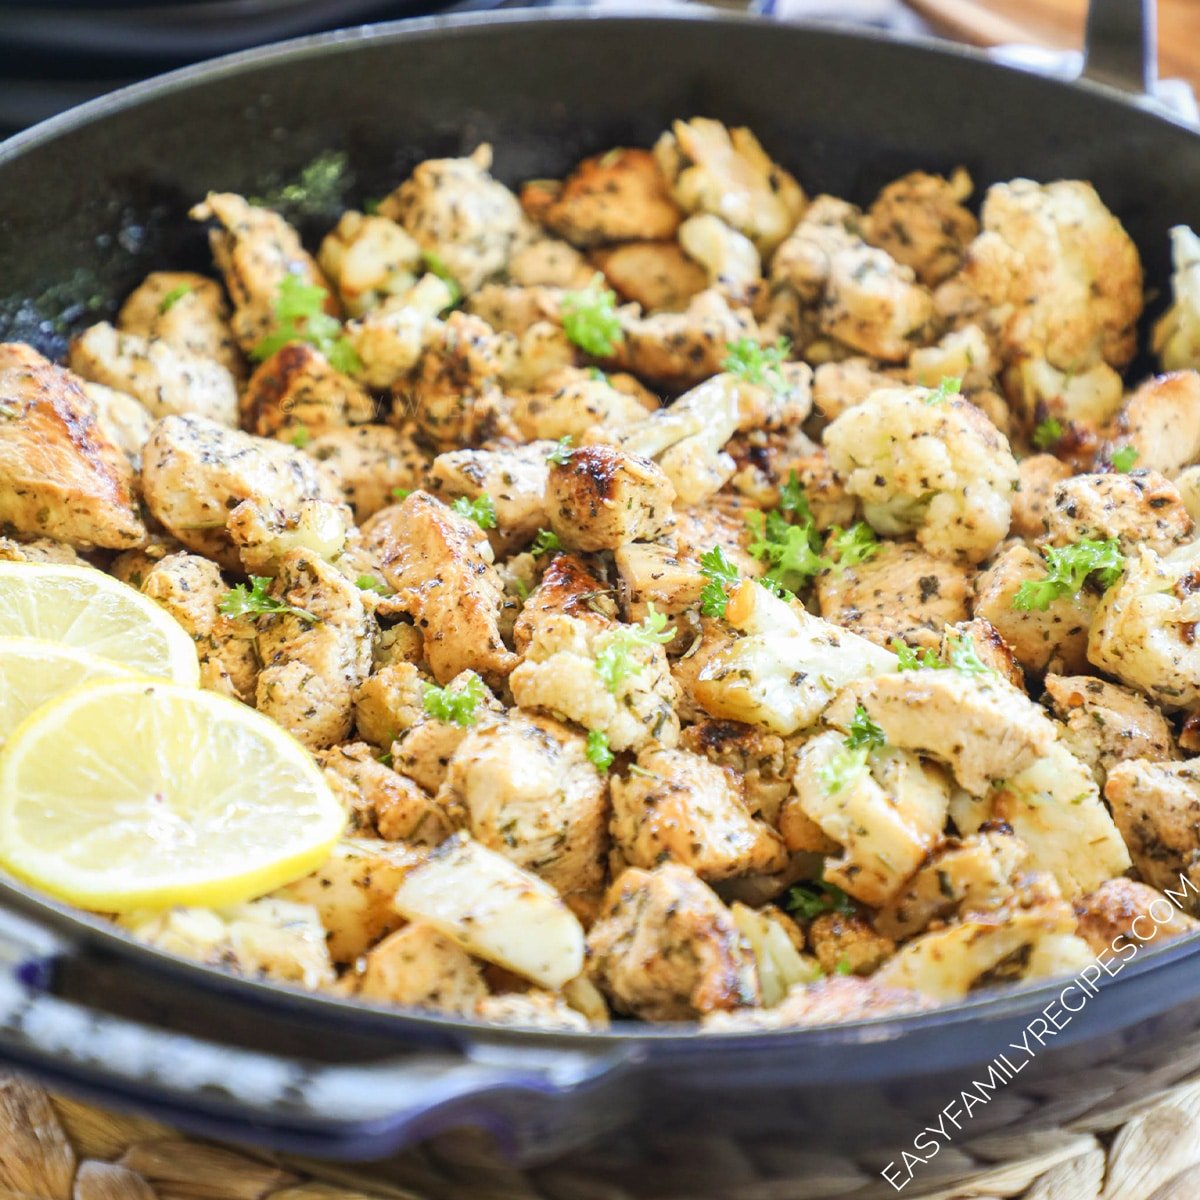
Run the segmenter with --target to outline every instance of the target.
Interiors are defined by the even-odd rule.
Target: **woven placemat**
[[[27,1080],[0,1074],[0,1197],[4,1200],[684,1200],[715,1195],[723,1200],[869,1200],[897,1193],[852,1162],[832,1155],[790,1155],[783,1146],[773,1162],[756,1161],[739,1145],[710,1138],[669,1162],[629,1165],[625,1182],[601,1164],[562,1164],[522,1173],[504,1162],[480,1137],[465,1133],[442,1137],[378,1167],[360,1168],[288,1159],[192,1140],[148,1119],[116,1115],[53,1095]],[[1053,1130],[968,1144],[939,1159],[936,1181],[912,1181],[903,1196],[934,1200],[1021,1198],[1025,1200],[1196,1200],[1200,1195],[1200,1076],[1141,1100],[1135,1115],[1127,1104],[1121,1125],[1105,1128],[1099,1115],[1085,1116]],[[710,1187],[715,1172],[725,1180],[715,1192]]]

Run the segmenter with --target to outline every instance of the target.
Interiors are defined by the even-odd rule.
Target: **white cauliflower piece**
[[[751,304],[764,288],[761,260],[757,249],[752,241],[711,213],[691,216],[680,226],[677,234],[680,245],[686,254],[706,270],[709,285],[724,293],[734,304]]]
[[[1166,372],[1200,367],[1200,238],[1185,224],[1170,229],[1173,269],[1172,280],[1172,304],[1153,326],[1152,346]]]
[[[415,368],[425,347],[440,328],[439,314],[453,303],[453,295],[448,284],[435,275],[427,274],[404,292],[391,296],[381,304],[345,325],[345,336],[357,354],[362,365],[358,376],[367,386],[380,389],[392,387]]]
[[[322,241],[318,254],[318,262],[327,277],[334,284],[348,316],[361,316],[391,297],[404,294],[412,287],[422,269],[421,248],[399,224],[385,217],[349,210],[343,213],[337,225]]]
[[[773,907],[756,909],[735,901],[731,906],[733,920],[754,955],[760,983],[763,1008],[772,1008],[781,1003],[794,986],[812,983],[824,976],[820,967],[811,956],[803,954],[803,935],[791,918]]]

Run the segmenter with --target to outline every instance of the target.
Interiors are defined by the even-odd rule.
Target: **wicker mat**
[[[609,1182],[612,1172],[560,1165],[521,1173],[499,1160],[481,1140],[469,1135],[448,1136],[405,1154],[384,1167],[358,1168],[283,1159],[186,1139],[149,1120],[114,1115],[51,1095],[34,1084],[9,1076],[0,1076],[0,1199],[5,1200],[684,1200],[714,1196],[727,1200],[859,1200],[896,1195],[893,1189],[851,1162],[827,1155],[788,1160],[785,1147],[774,1163],[753,1160],[737,1144],[708,1140],[680,1167],[637,1167],[626,1182]],[[1026,1200],[1197,1200],[1200,1196],[1200,1081],[1162,1091],[1117,1127],[1100,1129],[1085,1119],[1046,1133],[965,1147],[939,1163],[937,1182],[914,1180],[904,1191],[905,1200],[1020,1197]],[[716,1171],[726,1180],[716,1192],[700,1180]]]

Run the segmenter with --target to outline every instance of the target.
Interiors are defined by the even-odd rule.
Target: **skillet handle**
[[[1156,0],[1090,0],[1085,35],[1083,77],[1141,96],[1153,96],[1157,77]]]
[[[253,1051],[159,1028],[46,994],[58,964],[70,957],[70,947],[39,925],[0,908],[0,1065],[26,1072],[55,1087],[112,1108],[140,1111],[196,1135],[322,1158],[358,1161],[375,1160],[450,1127],[486,1126],[513,1159],[527,1161],[572,1148],[612,1121],[613,1106],[605,1088],[631,1060],[627,1055],[529,1045],[480,1044],[461,1052],[428,1050],[352,1064],[320,1062]],[[277,1015],[264,1009],[257,1018],[270,1023]],[[146,981],[130,973],[130,988]]]

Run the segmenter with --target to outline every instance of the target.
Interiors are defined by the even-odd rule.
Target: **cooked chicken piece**
[[[161,911],[141,911],[122,915],[117,922],[139,940],[179,956],[222,967],[248,978],[268,978],[314,990],[331,987],[335,978],[321,923],[313,907],[278,899],[266,898],[224,908],[177,907]]]
[[[239,382],[245,376],[245,364],[230,327],[230,311],[221,285],[205,276],[189,272],[162,271],[151,273],[126,299],[118,314],[117,327],[124,333],[137,334],[152,342],[160,340],[196,356],[217,361]]]
[[[742,127],[728,128],[714,120],[698,117],[689,121],[675,120],[670,131],[663,133],[654,147],[654,154],[676,202],[688,213],[712,213],[751,239],[763,254],[769,254],[790,232],[804,211],[806,198],[800,186],[790,174],[771,160],[750,130]]]
[[[1135,692],[1091,676],[1066,676],[1050,674],[1045,679],[1045,702],[1054,716],[1065,724],[1059,739],[1076,758],[1089,767],[1097,783],[1103,787],[1108,771],[1117,763],[1130,759],[1164,762],[1179,758],[1172,729],[1162,714]]]
[[[788,860],[783,844],[774,831],[751,815],[733,773],[685,750],[645,747],[638,755],[637,770],[612,779],[612,836],[624,860],[631,865],[648,869],[669,860],[689,867],[708,883],[749,874],[768,874],[782,870]]]
[[[576,366],[580,353],[559,323],[546,320],[536,322],[520,335],[515,358],[505,367],[501,380],[506,395],[532,389],[542,389],[545,380],[556,377],[563,371]]]
[[[980,562],[994,553],[1009,530],[1013,490],[1018,480],[1017,466],[1006,440],[977,407],[957,398],[938,402],[927,388],[883,390],[844,413],[825,430],[825,446],[834,469],[845,476],[847,489],[862,500],[864,517],[880,533],[892,536],[913,532],[922,546],[937,556]]]
[[[1012,500],[1011,534],[1029,541],[1042,537],[1046,531],[1048,517],[1057,485],[1072,478],[1072,468],[1051,454],[1034,454],[1020,461],[1018,465],[1019,483]]]
[[[882,728],[888,746],[930,756],[948,764],[960,785],[970,794],[983,795],[995,780],[1010,778],[1047,755],[1056,738],[1056,727],[1033,702],[1011,685],[990,674],[965,674],[957,670],[921,670],[899,674],[883,674],[851,684],[826,713],[826,720],[840,729],[848,729],[858,704],[864,707],[872,721]]]
[[[1088,631],[1098,605],[1096,594],[1086,588],[1077,594],[1056,597],[1045,610],[1014,608],[1014,599],[1023,583],[1043,580],[1047,574],[1044,560],[1023,544],[1014,544],[1005,549],[977,578],[974,611],[995,628],[1024,668],[1036,672],[1047,669],[1071,672],[1085,670],[1087,666]]]
[[[1115,878],[1105,882],[1093,892],[1076,900],[1075,906],[1078,922],[1076,932],[1098,956],[1113,952],[1119,939],[1138,945],[1167,940],[1200,929],[1200,922],[1185,913],[1154,888],[1126,878]]]
[[[425,160],[416,167],[410,177],[379,205],[378,215],[398,222],[416,242],[427,259],[434,256],[466,294],[474,291],[489,278],[504,271],[525,224],[517,197],[488,173],[492,162],[491,146],[484,142],[469,157]]]
[[[704,268],[709,286],[721,292],[734,304],[751,306],[766,288],[759,254],[752,241],[712,214],[706,213],[689,217],[678,229],[678,241],[685,253]]]
[[[1200,459],[1200,371],[1185,370],[1149,378],[1128,397],[1109,431],[1113,447],[1130,446],[1137,450],[1136,466],[1159,471],[1170,478]]]
[[[947,178],[915,170],[885,186],[874,201],[864,220],[864,235],[867,241],[886,251],[897,261],[914,270],[921,284],[932,288],[955,273],[960,267],[968,245],[978,232],[978,221],[962,202],[970,196],[973,186],[970,174],[960,166]]]
[[[1195,645],[1195,626],[1200,617],[1200,565],[1193,550],[1187,558],[1180,552],[1163,560],[1151,550],[1142,548],[1126,558],[1124,576],[1102,596],[1089,630],[1088,659],[1094,665],[1127,685],[1137,688],[1167,708],[1190,707],[1200,701],[1200,646]]]
[[[796,756],[793,780],[800,809],[843,849],[840,857],[826,862],[824,878],[863,902],[875,906],[888,903],[936,845],[946,820],[950,793],[949,780],[942,769],[902,750],[887,747],[857,757],[838,732],[825,732],[808,741]]]
[[[629,241],[621,244],[596,248],[589,254],[589,261],[602,272],[608,284],[622,301],[639,304],[646,313],[682,311],[692,298],[710,286],[709,276],[703,266],[687,254],[677,241]]]
[[[1189,227],[1180,224],[1170,230],[1173,266],[1171,307],[1155,322],[1152,335],[1152,346],[1166,372],[1200,367],[1200,241]]]
[[[301,500],[290,513],[258,500],[247,500],[236,505],[229,513],[227,531],[238,550],[243,568],[249,574],[274,576],[284,555],[296,549],[307,550],[329,564],[339,560],[339,570],[344,570],[341,560],[346,549],[349,515],[344,506],[324,500]]]
[[[393,770],[376,758],[373,748],[360,741],[333,747],[318,754],[326,780],[347,809],[349,817],[348,836],[378,837],[388,841],[400,841],[419,846],[437,846],[451,833],[451,827],[443,810],[413,781]]]
[[[238,402],[241,426],[249,432],[264,437],[276,437],[304,446],[309,438],[347,425],[369,422],[375,417],[375,402],[362,386],[332,366],[322,353],[306,343],[296,342],[284,346],[256,368]]]
[[[381,665],[358,687],[354,699],[355,724],[360,736],[375,745],[386,748],[402,733],[417,723],[424,714],[423,701],[426,679],[414,663],[402,661]]]
[[[439,314],[452,305],[454,297],[448,284],[432,274],[426,274],[407,291],[388,300],[345,326],[345,338],[362,364],[356,373],[363,384],[373,388],[398,388],[417,365],[425,348],[436,341],[442,330]]]
[[[865,917],[856,914],[848,915],[837,912],[830,912],[816,917],[809,926],[807,932],[808,942],[825,975],[870,975],[895,952],[896,946],[893,940],[874,930]]]
[[[142,484],[148,508],[160,523],[189,548],[233,570],[240,569],[241,559],[226,529],[230,512],[246,499],[295,517],[303,500],[340,500],[337,486],[310,457],[287,445],[225,428],[203,418],[171,416],[158,422],[144,451]]]
[[[666,473],[650,459],[606,445],[593,445],[571,451],[564,462],[555,462],[548,471],[544,502],[549,525],[567,548],[584,551],[614,550],[628,542],[652,540],[669,531],[674,522],[673,504],[677,493]]]
[[[509,719],[470,729],[455,750],[437,797],[438,806],[468,828],[477,842],[501,854],[550,883],[561,896],[598,892],[604,881],[607,850],[608,797],[606,783],[586,757],[584,739],[555,721],[514,712]]]
[[[128,394],[95,382],[81,381],[82,389],[92,405],[97,425],[105,437],[126,455],[136,471],[140,469],[142,451],[151,434],[154,422],[145,408],[138,400]]]
[[[427,478],[427,489],[447,504],[460,497],[471,499],[486,496],[492,500],[495,513],[495,528],[489,534],[496,552],[502,555],[528,543],[538,531],[549,524],[548,509],[550,501],[547,485],[549,470],[547,455],[556,448],[553,442],[541,441],[526,445],[489,450],[468,449],[446,452],[433,459]]]
[[[1047,518],[1046,543],[1056,546],[1069,545],[1084,538],[1117,540],[1123,554],[1143,545],[1163,555],[1189,540],[1193,524],[1175,486],[1157,471],[1139,469],[1128,473],[1083,474],[1074,476],[1056,485]]]
[[[757,1030],[776,1030],[862,1020],[917,1011],[931,1006],[930,1000],[915,990],[884,985],[874,978],[831,976],[812,983],[794,986],[783,1001],[772,1009],[748,1009],[733,1013],[716,1013],[704,1021],[705,1031],[717,1033]]]
[[[617,386],[622,377],[607,376],[595,369],[567,368],[544,377],[535,390],[516,395],[512,418],[524,438],[558,440],[566,436],[578,440],[594,427],[600,426],[610,430],[628,426],[645,418],[656,403],[648,393],[645,397]]]
[[[490,283],[471,294],[466,303],[466,311],[486,322],[493,330],[521,336],[541,322],[560,322],[563,289],[545,286],[526,287],[509,284]]]
[[[510,414],[511,403],[500,389],[498,380],[517,349],[511,335],[496,334],[484,321],[467,314],[455,311],[431,336],[412,387],[396,397],[396,415],[412,419],[422,437],[438,450],[455,450],[497,437],[518,435]]]
[[[539,215],[546,227],[575,246],[586,247],[607,243],[644,239],[663,240],[674,236],[682,218],[681,211],[671,198],[666,183],[652,152],[642,149],[619,148],[581,161],[566,178],[554,199]]]
[[[267,208],[251,205],[241,196],[230,193],[209,193],[205,200],[191,209],[190,215],[197,220],[214,222],[208,233],[213,256],[224,277],[226,288],[233,302],[232,330],[242,350],[248,353],[276,326],[275,307],[281,282],[288,275],[298,276],[307,284],[325,286],[326,281],[313,258],[304,250],[297,232],[281,216]],[[330,295],[325,302],[325,312],[338,316],[337,304]]]
[[[577,619],[597,633],[610,629],[618,614],[612,588],[600,577],[584,559],[573,553],[563,552],[554,556],[546,566],[538,583],[526,600],[513,628],[513,643],[518,653],[525,653],[539,626],[549,615],[566,615]]]
[[[0,522],[8,532],[28,538],[49,537],[81,548],[102,547],[122,550],[141,543],[146,535],[133,495],[133,472],[129,461],[98,425],[92,405],[76,378],[21,343],[0,343]]]
[[[1162,762],[1147,760],[1129,760],[1112,765],[1103,791],[1139,875],[1150,885],[1166,893],[1174,904],[1200,915],[1200,818],[1200,759],[1181,762]]]
[[[247,628],[246,623],[222,614],[219,607],[229,590],[216,564],[202,557],[187,553],[172,553],[148,568],[140,578],[139,589],[172,615],[191,636],[195,644],[200,664],[201,686],[252,704],[258,670],[258,661],[253,628]]]
[[[682,749],[707,758],[709,762],[732,771],[747,809],[772,825],[776,824],[781,804],[791,791],[792,762],[789,744],[783,738],[757,727],[737,722],[708,719],[685,727],[681,733],[680,744]]]
[[[974,570],[968,566],[935,557],[913,543],[883,541],[872,556],[845,568],[836,565],[817,576],[816,589],[821,617],[887,648],[897,638],[916,647],[937,647],[943,626],[969,618]]]
[[[393,297],[406,294],[422,273],[422,250],[400,225],[384,216],[364,214],[351,209],[343,213],[337,225],[322,241],[318,255],[320,267],[336,289],[346,313],[353,317],[361,316]]]
[[[1176,476],[1173,482],[1183,504],[1193,522],[1200,522],[1200,465],[1194,465],[1186,468]]]
[[[875,369],[877,364],[870,358],[855,356],[832,362],[823,362],[815,368],[813,378],[813,403],[818,412],[831,422],[848,409],[863,402],[875,391],[894,388],[897,382],[893,376]]]
[[[488,995],[479,965],[454,942],[429,925],[416,922],[392,933],[370,949],[343,981],[344,993],[373,1003],[430,1009],[442,1012],[467,1015],[473,1012],[477,1003]]]
[[[370,674],[373,621],[365,611],[359,589],[309,550],[297,549],[283,555],[270,594],[290,607],[285,611],[258,621],[257,645],[262,664],[256,688],[256,706],[311,749],[321,749],[348,739],[353,725],[353,699],[356,687]]]
[[[815,959],[803,953],[805,943],[803,933],[793,920],[780,910],[772,906],[756,909],[735,901],[730,907],[734,922],[753,953],[761,990],[762,1007],[769,1009],[781,1003],[795,985],[813,982],[821,977],[821,970]]]
[[[719,291],[708,288],[694,295],[681,312],[660,312],[643,316],[624,308],[618,311],[623,337],[614,350],[613,359],[616,364],[650,383],[675,391],[695,386],[721,370],[731,344],[748,337],[759,341],[753,316],[748,310],[731,306]]]
[[[524,992],[487,996],[479,1000],[473,1013],[479,1019],[499,1024],[527,1028],[585,1032],[591,1027],[588,1019],[568,1004],[566,1000],[556,994],[543,991]]]
[[[85,566],[89,564],[68,544],[47,538],[36,538],[22,542],[8,537],[0,536],[0,561],[57,563],[66,565]],[[118,557],[117,562],[129,555],[139,554],[139,551],[127,551]],[[114,563],[112,574],[121,579]]]
[[[473,521],[459,516],[424,491],[415,491],[400,504],[377,513],[362,529],[366,545],[376,553],[399,608],[410,614],[424,636],[425,655],[435,679],[443,685],[464,670],[475,670],[490,683],[498,685],[517,663],[503,643],[497,626],[503,591],[487,538]]]
[[[587,937],[588,974],[618,1011],[650,1020],[672,1021],[693,1019],[704,1014],[756,1005],[761,997],[754,958],[744,942],[729,910],[689,868],[668,862],[651,871],[630,867],[611,884],[601,913]]]
[[[424,476],[427,460],[407,429],[397,430],[385,425],[366,424],[350,428],[332,429],[305,443],[304,450],[324,467],[328,474],[336,479],[348,504],[352,507],[356,521],[361,524],[382,509],[396,502],[398,492],[417,489]]]
[[[346,837],[335,845],[329,857],[317,870],[273,894],[275,898],[310,905],[316,909],[328,938],[328,953],[336,965],[352,964],[371,947],[404,923],[391,902],[407,871],[424,859],[429,852],[398,842]]]
[[[594,276],[594,272],[588,265],[582,254],[567,242],[554,237],[538,236],[514,249],[507,268],[507,278],[510,283],[522,288],[543,287],[574,289],[586,287]]]
[[[785,736],[811,725],[843,686],[851,681],[897,669],[895,656],[871,642],[806,612],[799,604],[791,605],[750,580],[741,582],[729,598],[725,620],[744,636],[714,652],[704,663],[694,687],[695,700],[712,716],[760,725]]]

